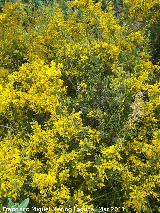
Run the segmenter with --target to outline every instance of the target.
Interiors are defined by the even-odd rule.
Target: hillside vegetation
[[[33,1],[1,2],[0,25],[0,155],[1,162],[0,167],[0,202],[1,207],[6,206],[8,197],[17,202],[30,198],[29,206],[45,207],[93,208],[98,212],[98,207],[120,207],[117,212],[122,212],[122,207],[126,208],[124,212],[143,213],[160,212],[159,206],[160,162],[160,80],[160,0],[125,0],[110,1],[74,0],[68,1],[61,0],[57,1]],[[49,212],[57,212],[53,210]]]

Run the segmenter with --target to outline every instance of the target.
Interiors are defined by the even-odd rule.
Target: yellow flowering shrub
[[[9,3],[4,7],[4,12],[0,14],[0,31],[3,32],[0,36],[0,50],[1,48],[0,55],[0,66],[4,66],[3,67],[15,69],[25,61],[25,49],[26,43],[25,45],[24,39],[25,33],[23,24],[25,23],[26,17],[27,15],[24,9],[24,5],[19,3],[11,4],[13,3]]]
[[[157,22],[157,19],[160,14],[159,10],[159,6],[160,2],[159,0],[152,0],[154,1],[146,0],[147,1],[139,0],[134,0],[134,2],[129,0],[124,0],[124,4],[127,8],[129,13],[126,15],[128,15],[128,19],[133,20],[131,21],[147,25],[152,23]],[[135,18],[136,16],[136,20]]]
[[[17,2],[5,4],[0,15],[0,71],[0,153],[1,161],[0,168],[1,186],[0,193],[1,207],[7,203],[7,198],[11,198],[16,202],[30,197],[30,207],[35,206],[39,207],[48,206],[52,208],[51,212],[55,212],[52,207],[84,208],[113,207],[124,207],[126,212],[134,212],[141,213],[158,211],[159,159],[160,148],[159,143],[160,138],[159,125],[160,93],[158,55],[155,61],[151,50],[150,37],[152,27],[157,24],[160,4],[159,0],[147,1],[137,0],[133,1],[124,0],[122,5],[113,1],[74,0],[70,1],[65,0],[39,6]]]
[[[139,86],[137,86],[137,82],[130,78],[132,84],[130,89],[134,88],[133,91],[134,95],[136,93],[132,108],[133,108],[132,112],[129,117],[129,121],[126,127],[128,132],[123,140],[123,152],[126,158],[125,163],[128,169],[137,180],[136,180],[135,184],[131,184],[134,179],[129,179],[125,177],[126,183],[128,190],[129,195],[129,199],[125,202],[128,209],[132,205],[136,212],[151,212],[159,203],[149,204],[149,199],[153,198],[154,202],[158,198],[159,194],[158,190],[158,186],[160,182],[159,169],[160,164],[159,157],[160,149],[159,142],[160,138],[159,123],[160,95],[159,88],[159,83],[155,83],[151,85],[149,83],[145,82],[145,78],[143,78],[143,84],[139,82]],[[130,181],[130,186],[128,189],[128,184]]]
[[[1,97],[1,116],[5,119],[5,124],[0,126],[4,134],[1,145],[1,158],[2,162],[1,171],[1,199],[8,197],[12,197],[16,200],[21,194],[30,196],[33,201],[42,204],[46,204],[52,207],[60,204],[61,208],[64,204],[70,206],[84,206],[84,202],[88,202],[90,199],[89,191],[96,190],[95,182],[101,183],[101,178],[96,175],[92,170],[95,165],[95,161],[92,153],[96,151],[96,148],[99,143],[99,132],[83,125],[79,112],[69,112],[66,105],[67,97],[65,98],[66,94],[66,90],[61,79],[61,64],[56,65],[53,61],[50,66],[45,65],[43,61],[39,60],[28,64],[23,64],[19,71],[8,75],[8,83],[2,84]],[[82,195],[77,197],[79,190],[83,191]],[[8,99],[8,94],[12,95]]]

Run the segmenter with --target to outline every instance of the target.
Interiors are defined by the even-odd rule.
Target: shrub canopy
[[[158,36],[159,10],[160,4],[159,0],[148,1],[138,0],[111,1],[73,0],[38,4],[21,2],[7,3],[3,6],[3,10],[0,15],[0,72],[0,127],[1,141],[0,145],[1,166],[0,170],[1,182],[0,198],[2,205],[6,204],[7,198],[11,198],[15,201],[24,200],[27,196],[31,200],[30,204],[39,207],[47,206],[54,207],[98,208],[99,206],[108,207],[116,206],[125,207],[126,212],[158,212],[159,158],[160,149],[159,142],[159,108],[160,104],[159,87],[159,58],[158,48],[154,49],[157,43],[152,39]]]

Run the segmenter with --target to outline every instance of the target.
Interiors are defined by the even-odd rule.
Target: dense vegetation
[[[159,80],[160,68],[160,0],[134,0],[112,1],[73,0],[69,1],[30,1],[1,3],[0,24],[0,124],[0,155],[1,159],[0,172],[1,181],[0,198],[1,207],[6,205],[8,197],[17,202],[30,198],[30,206],[71,207],[89,208],[108,207],[124,207],[126,212],[135,212],[139,213],[160,212],[158,195],[160,180],[159,170],[160,136],[159,124],[160,100],[160,84]]]

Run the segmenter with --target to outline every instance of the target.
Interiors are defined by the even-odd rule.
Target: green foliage
[[[159,21],[151,26],[149,30],[150,34],[149,36],[150,40],[151,48],[151,53],[153,57],[153,62],[159,64],[160,64],[160,19]]]
[[[19,204],[20,203],[15,203],[12,201],[13,200],[9,198],[8,201],[7,207],[5,208],[2,209],[6,210],[6,208],[9,209],[7,211],[19,213],[26,212],[25,210],[27,207],[29,203],[29,198],[28,198],[24,200]]]

